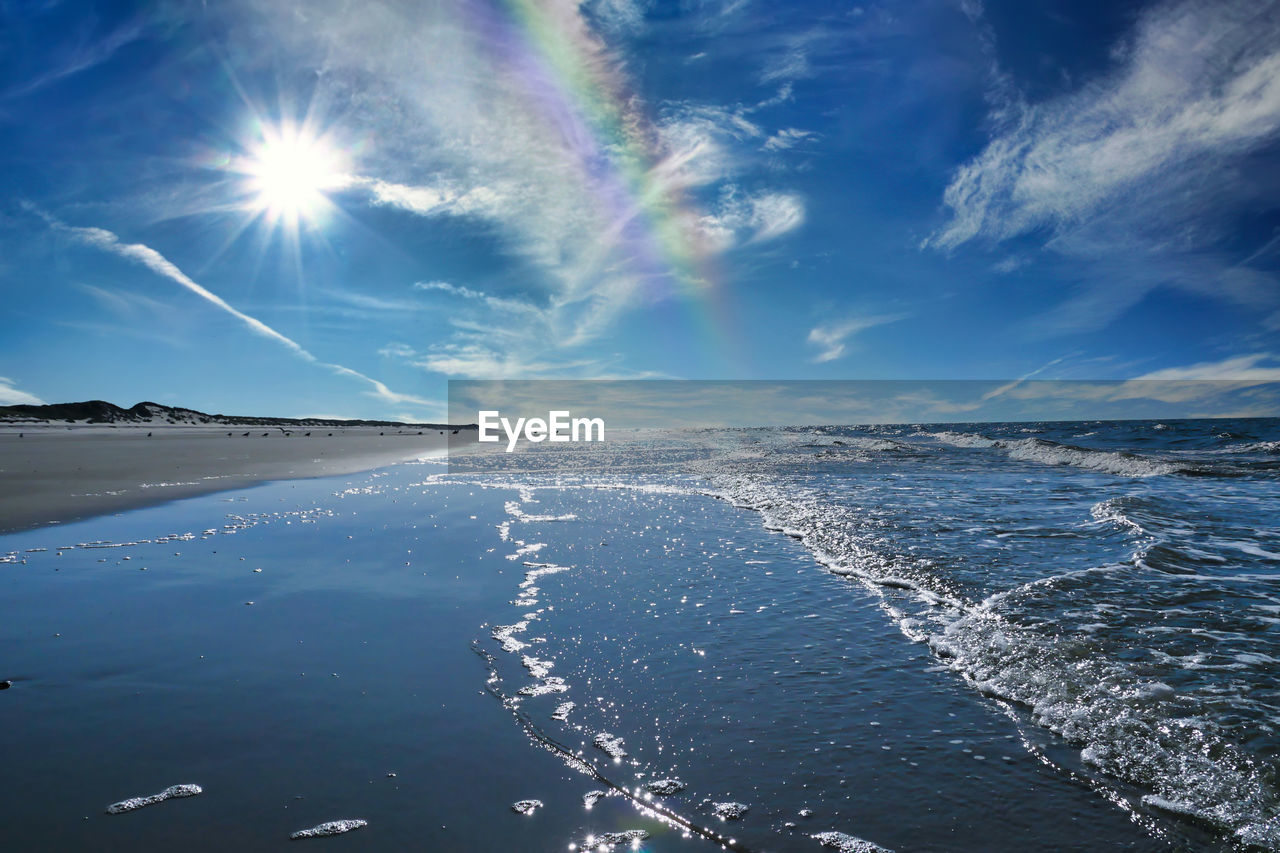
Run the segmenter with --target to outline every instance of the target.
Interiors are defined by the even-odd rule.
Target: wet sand
[[[345,474],[445,452],[447,435],[436,429],[373,427],[316,427],[284,431],[277,427],[179,426],[134,427],[86,426],[3,427],[0,431],[0,534],[56,523],[65,522],[268,481]]]

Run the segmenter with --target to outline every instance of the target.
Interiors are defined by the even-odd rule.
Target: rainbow
[[[731,313],[715,258],[696,227],[698,215],[679,188],[662,180],[653,124],[638,113],[619,74],[603,56],[599,42],[576,12],[563,19],[533,0],[492,0],[493,5],[474,3],[474,22],[498,66],[507,68],[528,93],[528,102],[547,126],[555,128],[563,142],[565,155],[584,190],[600,202],[608,217],[604,245],[618,249],[664,310],[668,347],[711,368],[741,367],[744,348],[733,344]]]

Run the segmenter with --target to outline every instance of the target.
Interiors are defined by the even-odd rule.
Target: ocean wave
[[[1174,463],[1149,458],[1125,451],[1105,451],[1072,446],[1037,438],[1027,438],[996,445],[1005,449],[1009,457],[1016,460],[1034,462],[1051,465],[1065,465],[1122,476],[1142,478],[1188,472],[1187,468]]]
[[[981,435],[968,433],[960,433],[945,431],[936,433],[925,433],[926,436],[942,443],[961,448],[990,448],[999,445],[998,441]]]
[[[1065,444],[1037,437],[1030,437],[1010,440],[990,438],[979,434],[948,432],[926,433],[929,438],[954,447],[969,449],[1001,449],[1013,460],[1051,465],[1063,465],[1127,477],[1143,478],[1181,473],[1204,473],[1203,468],[1142,456],[1131,452],[1095,449]]]
[[[821,444],[805,445],[807,446],[827,448],[845,448],[858,451],[877,452],[915,452],[915,448],[906,443],[883,437],[874,437],[844,436]]]
[[[1280,549],[1248,534],[1264,527],[1266,506],[1255,493],[1216,483],[1140,481],[1172,474],[1228,475],[1239,460],[1208,461],[1166,441],[1135,453],[1112,432],[1101,431],[1102,450],[1051,441],[1045,435],[1071,439],[1064,431],[995,425],[981,433],[922,427],[904,435],[919,482],[883,478],[884,467],[835,430],[821,435],[818,457],[812,432],[729,434],[715,453],[677,468],[658,468],[641,459],[632,478],[610,475],[557,488],[644,488],[655,493],[710,494],[759,513],[765,527],[797,539],[826,570],[877,591],[885,611],[905,636],[928,646],[945,667],[1019,717],[1057,733],[1079,750],[1080,770],[1105,789],[1108,777],[1128,784],[1109,793],[1142,813],[1172,811],[1208,823],[1242,843],[1280,849],[1279,798],[1272,764],[1276,754],[1256,732],[1274,732],[1280,718],[1254,687],[1274,684],[1268,634],[1280,620],[1255,587]],[[1103,482],[1090,520],[1072,514],[1091,506],[1054,474],[1011,463],[1077,467],[1126,479]],[[1018,577],[1001,575],[1004,556],[1055,536],[1043,559],[1010,557]],[[1048,491],[1006,512],[997,508],[1030,483]],[[599,750],[626,752],[620,738],[601,731],[592,741]],[[520,625],[496,628],[494,637],[506,647],[517,645]],[[929,441],[974,452],[954,452],[928,445]],[[884,502],[889,495],[902,495],[902,508]],[[1135,785],[1148,799],[1123,792]],[[991,469],[992,480],[973,473]]]
[[[900,552],[864,529],[854,509],[826,501],[820,494],[759,472],[745,473],[727,468],[712,475],[724,498],[759,512],[766,526],[797,538],[828,571],[857,580],[881,593],[886,611],[907,637],[925,644],[954,671],[982,693],[1027,709],[1033,721],[1080,747],[1082,761],[1104,774],[1144,788],[1161,802],[1176,802],[1184,811],[1231,834],[1245,844],[1280,846],[1280,830],[1273,817],[1280,803],[1265,766],[1220,731],[1207,713],[1191,699],[1125,661],[1102,655],[1088,633],[1062,634],[1053,623],[1027,622],[1016,591],[978,601],[971,600],[926,560]],[[1146,527],[1126,514],[1123,503],[1103,504],[1095,508],[1095,518],[1114,521],[1146,534]],[[1036,583],[1023,588],[1031,601],[1041,595]]]
[[[1280,454],[1280,441],[1261,441],[1259,442],[1254,442],[1243,445],[1240,450],[1247,453]]]

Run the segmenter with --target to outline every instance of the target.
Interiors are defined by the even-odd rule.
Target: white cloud
[[[784,36],[781,48],[768,57],[760,76],[761,82],[792,81],[811,76],[813,72],[810,62],[811,44],[821,37],[814,33],[803,33]]]
[[[45,403],[41,398],[15,387],[15,381],[6,377],[0,377],[0,405],[41,405]]]
[[[677,190],[707,185],[724,179],[735,173],[741,166],[740,157],[734,153],[739,144],[763,137],[765,131],[748,117],[748,111],[744,108],[682,103],[669,105],[666,115],[656,128],[664,154],[651,171],[654,178],[664,186]]]
[[[1026,256],[1018,255],[1011,255],[999,261],[992,265],[992,270],[1000,274],[1005,275],[1013,273],[1025,266],[1030,262]]]
[[[1245,168],[1247,158],[1280,139],[1280,2],[1175,0],[1151,7],[1141,15],[1130,38],[1116,49],[1113,69],[1073,91],[1035,104],[1026,103],[997,68],[991,73],[993,117],[999,128],[983,152],[955,172],[943,198],[949,220],[922,244],[948,251],[971,241],[998,242],[1039,231],[1049,235],[1045,246],[1077,270],[1084,285],[1062,306],[1033,322],[1039,332],[1060,333],[1103,328],[1158,287],[1174,287],[1210,298],[1225,299],[1280,321],[1280,283],[1273,274],[1249,266],[1225,250],[1228,224],[1247,212],[1264,210],[1277,190],[1276,177]],[[980,38],[995,38],[980,24]]]
[[[1187,380],[1280,381],[1280,356],[1266,352],[1228,358],[1217,362],[1207,362],[1181,367],[1161,369],[1139,377],[1134,381],[1153,380]],[[1265,366],[1262,362],[1270,362]]]
[[[790,149],[807,140],[813,140],[818,136],[815,132],[794,128],[785,128],[777,131],[765,141],[762,147],[766,150],[773,151],[780,151]]]
[[[342,307],[335,306],[332,310],[342,314],[362,316],[376,315],[384,313],[401,313],[421,310],[423,306],[415,300],[402,298],[390,298],[334,287],[321,290],[324,295],[344,304]],[[308,306],[307,310],[316,310],[316,306]]]
[[[1071,94],[1026,109],[1018,122],[995,138],[977,158],[957,171],[943,199],[951,210],[952,220],[931,241],[946,249],[980,236],[1001,240],[1037,227],[1077,223],[1113,200],[1126,204],[1125,193],[1137,184],[1167,177],[1181,169],[1207,170],[1267,143],[1280,128],[1280,41],[1263,33],[1280,36],[1280,15],[1266,16],[1258,3],[1205,4],[1197,0],[1159,7],[1141,20],[1127,59],[1114,74]]]
[[[648,0],[586,0],[581,5],[598,20],[606,30],[616,32],[635,31],[642,27],[645,13],[651,4]]]
[[[439,291],[469,299],[483,300],[486,296],[482,292],[463,286],[454,285],[447,281],[424,281],[414,282],[413,288],[425,291]]]
[[[906,315],[897,315],[877,315],[857,316],[821,324],[811,329],[807,337],[808,343],[819,348],[819,353],[812,359],[816,363],[832,362],[846,354],[849,338],[867,329],[904,319]]]
[[[802,198],[794,194],[767,192],[748,194],[730,184],[713,211],[700,218],[697,225],[706,244],[720,252],[745,243],[756,243],[775,239],[799,227],[805,220],[805,206]]]
[[[412,347],[407,344],[400,342],[391,342],[378,350],[378,354],[388,358],[410,358],[417,355],[417,351]]]
[[[474,379],[532,379],[542,377],[563,377],[580,370],[588,369],[598,378],[599,363],[593,360],[560,361],[536,358],[527,359],[509,352],[501,352],[478,343],[442,344],[416,364],[422,368],[456,377]]]
[[[775,95],[753,104],[720,105],[682,101],[667,104],[662,118],[656,127],[663,157],[652,171],[654,178],[665,185],[678,189],[701,186],[731,177],[752,162],[746,145],[773,152],[786,150],[807,139],[817,139],[816,133],[795,128],[780,129],[770,134],[756,116],[771,107],[792,100],[792,83],[783,83]]]
[[[1270,416],[1275,414],[1275,401],[1252,393],[1263,387],[1273,390],[1280,389],[1280,357],[1273,353],[1256,353],[1231,357],[1218,361],[1161,369],[1119,382],[1111,381],[1100,382],[1067,380],[1027,382],[1034,373],[984,395],[983,401],[998,396],[1021,400],[1066,400],[1095,403],[1109,403],[1146,400],[1175,404],[1198,403],[1202,404],[1230,402],[1233,406],[1241,404],[1240,392],[1252,395],[1257,404],[1271,407],[1246,416]],[[1219,404],[1219,410],[1200,414],[1185,409],[1183,417],[1219,417],[1227,415]]]
[[[345,186],[365,188],[370,194],[375,204],[392,206],[420,215],[443,215],[489,217],[499,217],[508,201],[500,190],[485,186],[475,186],[464,188],[445,182],[432,186],[415,186],[349,175]]]
[[[450,295],[477,302],[494,311],[509,314],[523,314],[526,321],[533,320],[541,322],[551,322],[550,312],[521,299],[491,295],[476,289],[443,281],[414,282],[413,288],[430,292],[442,292]]]
[[[803,202],[797,194],[765,193],[751,199],[751,213],[750,222],[755,231],[751,238],[753,242],[772,240],[799,227],[804,222],[805,210]]]
[[[1143,17],[1126,60],[1113,74],[1074,93],[1026,109],[1015,124],[992,140],[984,152],[956,173],[943,199],[952,212],[951,220],[930,242],[947,249],[979,236],[1002,240],[1038,227],[1075,224],[1111,202],[1129,203],[1128,192],[1140,183],[1169,178],[1173,172],[1189,169],[1202,173],[1268,143],[1280,129],[1280,15],[1263,13],[1264,3],[1205,3],[1196,0],[1162,6]]]

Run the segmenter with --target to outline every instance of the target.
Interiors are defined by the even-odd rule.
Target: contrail
[[[348,367],[322,361],[297,342],[258,319],[236,308],[186,275],[183,271],[157,251],[146,245],[125,243],[114,233],[103,228],[71,226],[31,206],[27,206],[56,230],[69,235],[85,244],[142,265],[153,272],[174,282],[224,312],[236,318],[256,334],[279,343],[299,358],[329,370],[338,375],[354,378],[369,384],[373,389],[370,394],[389,403],[397,404],[408,403],[425,406],[437,406],[435,402],[417,396],[395,392],[383,383]]]

